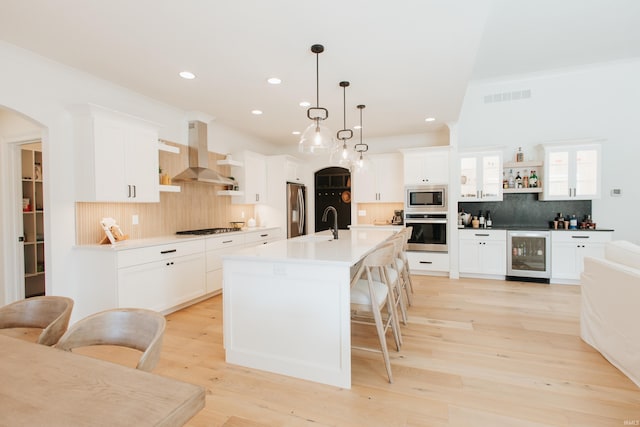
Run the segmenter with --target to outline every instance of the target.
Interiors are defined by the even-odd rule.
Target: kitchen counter
[[[590,231],[595,232],[600,231],[607,232],[611,232],[615,230],[611,229],[600,228],[596,229],[552,229],[547,227],[541,226],[514,225],[504,226],[497,226],[495,225],[490,228],[479,228],[475,229],[470,226],[465,227],[462,229],[469,230],[499,230],[516,231],[514,230],[523,231],[542,231],[575,232],[588,232]]]
[[[359,229],[355,230],[339,230],[339,240],[334,240],[329,231],[272,243],[223,255],[223,289],[224,341],[226,362],[345,388],[351,388],[350,283],[352,268],[368,254],[395,234],[393,230]]]
[[[99,244],[77,245],[73,248],[87,250],[85,249],[104,251],[117,251],[142,248],[182,242],[187,242],[193,240],[202,240],[210,237],[229,236],[235,236],[242,235],[254,232],[264,231],[277,229],[280,227],[256,227],[252,228],[248,228],[232,232],[204,235],[169,235],[150,238],[138,239],[131,239],[118,242],[114,244]]]

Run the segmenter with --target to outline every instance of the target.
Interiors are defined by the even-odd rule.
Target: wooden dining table
[[[205,406],[205,391],[203,387],[86,356],[72,353],[6,336],[0,334],[0,426],[182,426]]]

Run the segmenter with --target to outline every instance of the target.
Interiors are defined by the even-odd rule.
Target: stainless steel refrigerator
[[[287,183],[287,238],[290,238],[307,234],[306,217],[306,187],[303,185],[292,183]]]

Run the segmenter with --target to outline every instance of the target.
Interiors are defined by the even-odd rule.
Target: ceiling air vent
[[[484,104],[500,102],[514,101],[526,99],[531,98],[531,89],[527,89],[523,90],[509,92],[505,92],[490,94],[484,96]]]

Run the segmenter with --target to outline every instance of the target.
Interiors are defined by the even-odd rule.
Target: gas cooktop
[[[239,231],[238,229],[232,228],[226,228],[220,227],[222,228],[211,228],[205,229],[191,230],[179,231],[175,233],[178,235],[204,235],[224,233]]]

